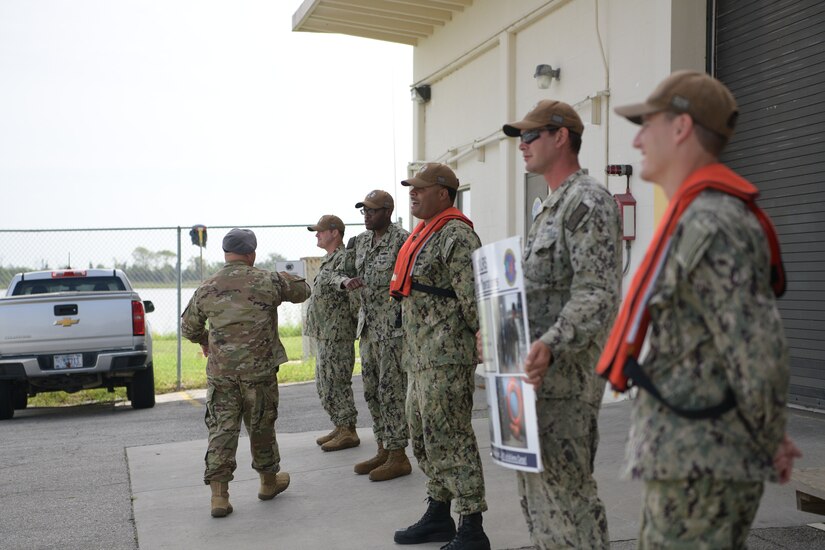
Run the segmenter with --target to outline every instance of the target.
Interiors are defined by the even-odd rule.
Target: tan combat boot
[[[354,467],[354,471],[356,474],[363,475],[368,474],[373,470],[377,468],[386,462],[389,453],[384,448],[382,442],[378,441],[378,448],[376,456],[365,461],[357,463]]]
[[[290,477],[288,473],[284,472],[279,472],[274,474],[270,473],[260,473],[260,486],[258,494],[258,498],[261,500],[269,500],[287,489],[290,483]]]
[[[334,429],[327,434],[316,439],[316,443],[319,445],[322,445],[333,439],[339,432],[340,429],[337,425]]]
[[[321,446],[321,449],[328,452],[341,450],[358,446],[361,443],[354,426],[340,426],[338,434],[331,440]]]
[[[231,504],[229,503],[228,482],[221,482],[213,481],[209,483],[212,492],[211,503],[211,516],[217,518],[224,517],[232,513],[233,509]]]
[[[370,472],[369,477],[370,481],[384,481],[411,474],[412,469],[411,465],[406,454],[405,449],[397,449],[389,450],[387,460],[380,466]]]

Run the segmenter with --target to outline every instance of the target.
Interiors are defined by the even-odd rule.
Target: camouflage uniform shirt
[[[460,220],[450,220],[438,231],[432,235],[429,241],[420,251],[412,271],[413,281],[428,286],[455,291],[457,298],[446,297],[415,290],[407,297],[402,300],[405,338],[405,360],[410,370],[415,371],[445,365],[474,365],[478,363],[475,342],[475,334],[478,329],[478,316],[475,296],[472,252],[480,246],[480,240],[470,226]]]
[[[722,402],[729,387],[733,390],[738,407],[716,419],[691,420],[676,415],[642,390],[634,404],[625,473],[646,480],[670,480],[709,477],[721,480],[758,481],[775,477],[771,459],[784,435],[789,372],[789,359],[782,324],[770,283],[769,251],[761,225],[740,199],[715,191],[705,191],[693,201],[681,217],[649,302],[651,320],[648,338],[650,350],[642,366],[667,401],[684,408],[705,408]]]
[[[528,315],[532,339],[539,339],[551,348],[553,359],[539,392],[539,397],[578,399],[594,405],[601,402],[604,384],[594,371],[610,326],[617,312],[621,294],[621,242],[618,210],[614,200],[604,186],[580,170],[570,176],[546,198],[530,230],[524,249],[524,270]]]
[[[390,298],[388,290],[398,252],[410,233],[394,224],[390,224],[381,239],[376,244],[373,240],[374,231],[368,230],[351,239],[347,247],[346,257],[340,268],[343,274],[332,279],[339,289],[347,278],[358,276],[363,280],[365,286],[361,288],[361,300],[356,337],[364,336],[375,342],[404,335],[401,325],[401,302]]]
[[[355,339],[356,321],[353,305],[355,297],[349,297],[349,293],[341,292],[337,285],[340,285],[338,272],[346,254],[344,246],[340,246],[332,253],[326,255],[322,261],[319,271],[314,280],[312,296],[308,305],[306,323],[306,335],[320,339],[329,340],[347,340],[351,342]]]
[[[301,303],[310,295],[309,285],[302,279],[249,266],[241,261],[232,261],[203,283],[195,292],[182,316],[181,327],[183,337],[193,342],[208,346],[207,376],[255,376],[268,377],[277,373],[279,365],[287,361],[287,356],[278,334],[277,306],[284,301]],[[205,325],[209,320],[208,331]]]

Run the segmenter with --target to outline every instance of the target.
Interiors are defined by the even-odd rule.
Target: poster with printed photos
[[[492,458],[497,464],[514,469],[531,472],[541,472],[542,468],[538,433],[535,389],[526,380],[523,369],[530,344],[521,256],[521,237],[513,237],[478,248],[473,255],[476,289],[489,411]]]

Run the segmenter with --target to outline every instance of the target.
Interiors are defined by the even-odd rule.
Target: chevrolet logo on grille
[[[79,319],[63,318],[64,319],[56,320],[54,323],[55,326],[59,326],[68,327],[79,323]]]

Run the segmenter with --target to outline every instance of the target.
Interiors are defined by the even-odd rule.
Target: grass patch
[[[60,391],[53,392],[41,393],[34,397],[28,399],[28,406],[33,407],[53,407],[74,405],[92,403],[102,403],[122,401],[126,400],[126,392],[125,388],[116,388],[114,392],[110,392],[106,389],[102,389],[84,390],[73,393],[68,393]]]
[[[177,370],[176,366],[177,356],[176,341],[174,337],[161,337],[153,340],[153,353],[155,369],[155,385],[157,393],[165,393],[177,391]],[[281,366],[280,373],[287,374],[288,380],[284,379],[283,374],[279,376],[279,381],[286,382],[293,382],[313,380],[315,371],[314,357],[307,361],[302,361],[302,337],[299,333],[292,336],[281,335],[281,340],[285,348],[290,363]],[[206,387],[206,360],[199,345],[183,340],[181,347],[181,389],[198,389]]]
[[[301,382],[315,380],[315,358],[311,357],[306,361],[302,360],[303,351],[300,327],[284,326],[279,332],[286,351],[289,362],[280,366],[279,383]],[[175,335],[153,335],[153,357],[156,395],[177,391],[177,344]],[[29,399],[29,405],[35,407],[48,407],[96,402],[97,403],[112,402],[126,399],[126,388],[116,388],[114,392],[103,389],[85,390],[70,394],[63,392],[46,392]],[[199,345],[183,340],[181,344],[181,388],[185,390],[190,389],[201,389],[206,387],[206,360]],[[356,362],[355,373],[361,374],[360,362]],[[356,341],[356,358],[360,355]]]

